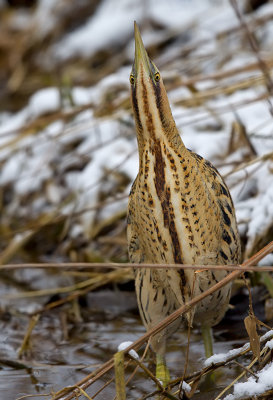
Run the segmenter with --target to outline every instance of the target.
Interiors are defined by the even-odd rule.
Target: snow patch
[[[131,341],[127,341],[120,343],[118,347],[118,351],[123,351],[127,349],[127,348],[133,344],[133,342]],[[136,351],[132,349],[132,350],[129,351],[129,353],[134,359],[139,360],[139,356]]]
[[[264,393],[269,390],[273,388],[273,363],[269,363],[271,364],[266,365],[262,370],[256,373],[257,377],[257,381],[252,376],[245,382],[236,383],[234,386],[234,393],[227,396],[222,400],[237,400],[242,398],[246,396],[255,396]]]
[[[272,339],[266,343],[265,347],[266,347],[272,350],[273,348],[273,339]]]
[[[60,94],[58,89],[54,87],[49,88],[41,89],[34,94],[30,99],[28,106],[28,111],[31,118],[35,118],[41,115],[55,111],[60,107]]]
[[[187,382],[183,381],[182,384],[182,388],[184,391],[189,393],[191,391],[191,387]]]
[[[226,353],[221,353],[212,355],[212,356],[205,360],[204,365],[206,367],[208,367],[215,364],[225,362],[232,357],[234,357],[240,354],[240,353],[249,349],[249,343],[246,343],[245,345],[239,348],[230,350]]]
[[[73,56],[79,56],[88,57],[100,50],[124,42],[129,38],[133,31],[133,21],[141,18],[141,3],[136,2],[133,0],[121,0],[117,2],[113,2],[112,0],[103,0],[94,15],[89,19],[85,25],[65,37],[60,43],[55,46],[54,55],[57,59],[65,60]]]

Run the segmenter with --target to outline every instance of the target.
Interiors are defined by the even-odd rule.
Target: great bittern
[[[233,203],[228,189],[219,173],[212,164],[197,154],[187,149],[182,141],[172,115],[164,85],[159,70],[149,58],[143,44],[137,24],[135,22],[135,59],[130,77],[131,89],[131,97],[136,127],[139,156],[139,171],[131,190],[128,211],[128,225],[127,229],[130,261],[134,263],[183,264],[237,264],[240,259],[240,244]],[[146,329],[150,329],[179,307],[220,280],[226,275],[225,271],[213,271],[209,270],[196,274],[191,270],[157,269],[136,269],[135,274],[135,284],[139,310]],[[227,285],[205,299],[185,316],[189,324],[195,323],[201,325],[207,357],[212,351],[211,328],[223,318],[229,302],[231,287]],[[165,362],[166,338],[177,329],[182,321],[175,321],[172,325],[152,338],[151,345],[156,354],[157,365],[156,376],[166,385],[169,379],[169,375]]]

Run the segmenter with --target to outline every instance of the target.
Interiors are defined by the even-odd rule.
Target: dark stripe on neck
[[[168,229],[171,239],[174,262],[178,264],[183,264],[182,255],[182,251],[175,223],[175,214],[171,210],[173,209],[170,197],[170,189],[166,186],[165,169],[165,164],[163,159],[162,154],[161,148],[159,140],[155,140],[155,162],[154,169],[155,177],[154,179],[156,191],[161,204],[163,215],[164,227]],[[184,302],[185,302],[186,278],[185,273],[183,269],[178,271],[181,279],[180,285],[181,293]]]
[[[131,90],[131,94],[132,102],[134,113],[135,121],[137,125],[137,128],[140,133],[143,131],[143,127],[141,122],[139,110],[137,98],[136,93],[136,86],[133,86]]]
[[[162,98],[161,88],[159,84],[158,85],[153,83],[153,88],[156,100],[156,103],[159,114],[160,119],[162,127],[166,134],[167,134],[171,127],[171,123],[166,119],[164,115],[164,111],[162,106],[162,102],[161,98]]]
[[[183,263],[182,258],[182,252],[174,219],[175,217],[174,213],[171,213],[172,206],[170,196],[170,191],[166,184],[165,168],[166,166],[162,154],[160,140],[156,138],[152,115],[149,109],[149,103],[147,93],[147,89],[143,80],[142,79],[144,112],[146,117],[146,125],[152,141],[152,146],[151,151],[155,158],[154,173],[154,182],[157,195],[160,201],[163,215],[164,227],[168,229],[172,244],[172,251],[175,264],[176,263]],[[186,277],[184,270],[180,269],[179,273],[181,280],[180,287],[183,300],[185,302]]]

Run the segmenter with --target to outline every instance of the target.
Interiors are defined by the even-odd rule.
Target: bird
[[[128,250],[130,262],[137,264],[149,263],[156,264],[192,264],[197,265],[238,264],[241,256],[240,241],[233,202],[229,190],[217,169],[209,161],[185,147],[174,120],[160,71],[150,59],[144,46],[138,26],[135,21],[134,25],[135,57],[130,75],[131,101],[135,123],[139,158],[139,169],[129,195],[127,219],[127,230]],[[177,309],[225,277],[228,273],[223,270],[204,270],[196,274],[193,270],[173,269],[135,268],[135,288],[140,315],[145,327],[148,331]],[[220,322],[226,312],[230,298],[231,286],[227,285],[201,301],[186,315],[184,323],[201,326],[202,333],[207,357],[212,354],[212,340],[211,327]],[[170,377],[165,358],[168,337],[181,326],[181,318],[151,338],[151,346],[156,355],[156,376],[164,386],[168,385]]]

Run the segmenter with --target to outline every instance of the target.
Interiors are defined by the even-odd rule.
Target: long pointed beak
[[[140,69],[140,65],[142,65],[147,74],[151,75],[150,61],[147,53],[142,40],[138,26],[136,22],[134,22],[135,42],[135,60],[134,62],[135,72],[137,75]]]

